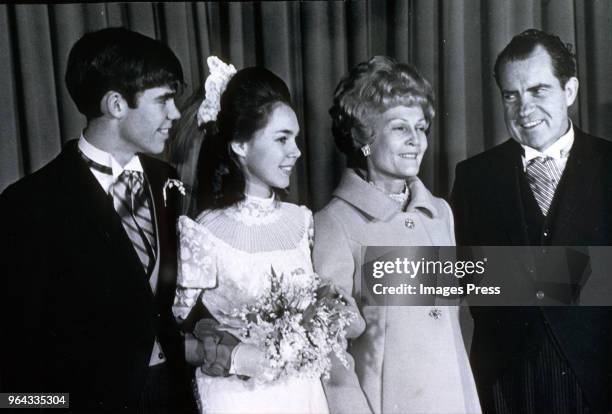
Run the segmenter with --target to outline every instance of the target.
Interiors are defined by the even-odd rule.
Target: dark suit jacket
[[[575,127],[575,141],[538,243],[530,243],[519,183],[523,170],[520,145],[511,139],[506,142],[458,164],[452,198],[452,203],[455,216],[457,244],[466,246],[545,245],[580,246],[612,244],[612,143],[586,134]],[[505,370],[527,357],[537,346],[548,326],[579,382],[589,404],[594,412],[606,411],[610,406],[610,375],[612,314],[608,308],[582,307],[551,307],[493,308],[471,308],[475,326],[471,358],[484,410],[490,406],[490,393],[492,385]]]
[[[134,407],[143,388],[155,335],[159,338],[172,369],[179,373],[184,369],[181,340],[171,309],[175,288],[176,269],[175,194],[171,189],[168,207],[164,206],[162,189],[168,177],[175,177],[174,171],[163,162],[144,156],[139,157],[151,186],[157,217],[160,252],[160,268],[157,295],[153,295],[139,259],[113,207],[112,198],[105,193],[78,153],[76,140],[68,143],[60,155],[44,167],[7,188],[0,197],[2,287],[0,301],[3,334],[0,359],[3,391],[20,392],[70,392],[70,408],[115,410]]]

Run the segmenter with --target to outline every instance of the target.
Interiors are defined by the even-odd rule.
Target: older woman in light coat
[[[443,200],[432,195],[417,176],[423,156],[427,148],[427,135],[434,113],[432,88],[413,66],[399,63],[387,57],[377,56],[358,65],[338,84],[330,113],[333,121],[333,132],[337,147],[347,155],[348,166],[329,204],[315,215],[314,263],[316,270],[322,277],[331,279],[346,292],[351,292],[366,323],[366,330],[349,344],[349,369],[335,363],[330,379],[324,385],[331,413],[367,412],[382,413],[479,413],[480,407],[459,324],[457,307],[405,306],[364,306],[359,302],[361,281],[361,247],[371,245],[396,246],[454,246],[453,216],[448,204]]]

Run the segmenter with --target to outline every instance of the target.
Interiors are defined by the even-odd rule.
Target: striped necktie
[[[121,219],[122,224],[132,243],[147,274],[149,275],[155,263],[156,250],[156,243],[155,230],[152,221],[152,216],[144,180],[144,176],[142,172],[124,170],[113,185],[113,195],[114,207]]]
[[[528,161],[526,169],[529,185],[542,212],[546,216],[552,202],[556,188],[561,178],[561,173],[554,159],[550,157],[538,157]]]

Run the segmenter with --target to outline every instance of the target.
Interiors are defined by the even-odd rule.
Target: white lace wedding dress
[[[176,316],[185,318],[198,300],[202,300],[205,306],[220,323],[230,328],[237,335],[242,322],[227,315],[244,304],[252,303],[270,287],[267,277],[271,271],[289,276],[297,283],[303,283],[312,279],[313,275],[310,247],[313,229],[311,212],[307,208],[270,199],[249,198],[227,209],[205,211],[194,221],[185,216],[179,217],[180,258],[177,285],[177,294],[173,310]],[[257,382],[253,379],[241,379],[234,375],[227,377],[209,377],[198,368],[196,374],[199,405],[202,413],[328,413],[327,404],[320,379],[307,379],[289,378],[270,383]]]

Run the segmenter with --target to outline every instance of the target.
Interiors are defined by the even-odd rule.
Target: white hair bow
[[[211,56],[206,59],[210,73],[205,82],[205,98],[202,102],[198,110],[197,117],[198,127],[208,122],[216,120],[220,107],[220,101],[221,95],[226,88],[229,81],[237,72],[235,68],[232,64],[228,65],[215,56]]]

